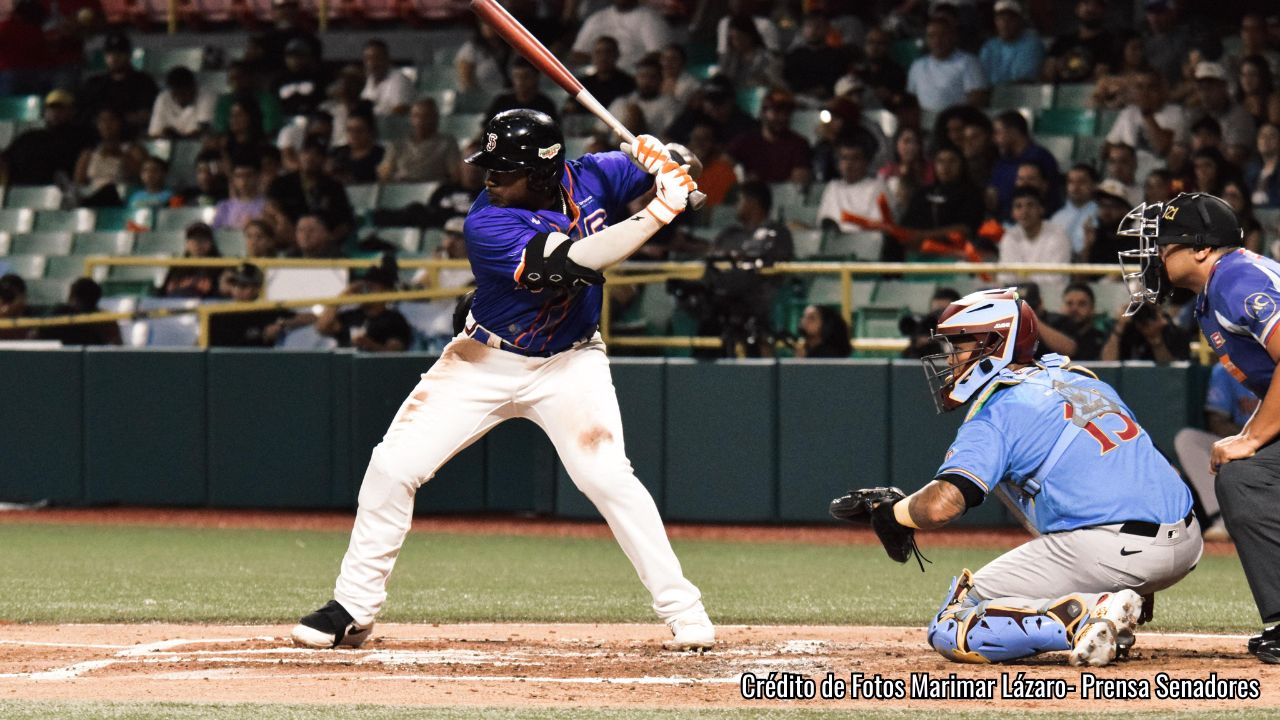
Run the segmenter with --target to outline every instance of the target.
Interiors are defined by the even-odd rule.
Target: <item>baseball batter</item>
[[[1280,504],[1280,376],[1275,370],[1280,362],[1280,311],[1280,263],[1242,249],[1243,238],[1238,220],[1227,202],[1206,193],[1182,193],[1165,203],[1142,204],[1131,210],[1121,233],[1139,238],[1139,249],[1120,253],[1122,267],[1136,262],[1137,268],[1125,278],[1138,286],[1130,312],[1145,302],[1160,303],[1175,286],[1196,292],[1194,314],[1202,332],[1227,371],[1262,401],[1238,433],[1215,441],[1210,458],[1210,471],[1216,473],[1215,491],[1226,526],[1234,542],[1263,623],[1280,623],[1280,526],[1276,511]],[[1280,664],[1280,624],[1248,640],[1247,649],[1265,663]]]
[[[465,160],[486,169],[485,191],[474,201],[463,231],[477,287],[464,331],[453,340],[400,407],[381,443],[374,450],[359,493],[357,517],[331,602],[301,619],[291,633],[295,643],[309,647],[359,646],[368,637],[386,597],[386,583],[410,525],[415,491],[449,459],[506,419],[528,418],[547,432],[574,483],[599,509],[653,599],[653,609],[674,633],[667,649],[705,649],[714,645],[714,630],[695,586],[684,577],[651,496],[635,476],[624,449],[622,425],[605,349],[597,330],[603,296],[603,270],[625,259],[684,209],[695,182],[654,137],[642,136],[621,152],[591,154],[566,162],[562,132],[550,116],[519,108],[495,115],[486,126],[483,149]],[[627,204],[654,189],[656,194],[643,210],[627,217]]]
[[[1105,666],[1133,645],[1133,632],[1143,615],[1144,597],[1179,582],[1200,560],[1202,542],[1189,491],[1111,387],[1064,356],[1052,354],[1034,360],[1038,337],[1035,313],[1010,289],[977,292],[951,304],[941,314],[935,336],[945,351],[922,359],[940,412],[973,403],[933,482],[907,498],[891,487],[856,491],[832,502],[832,514],[847,519],[868,518],[894,558],[904,562],[914,545],[914,530],[938,528],[997,493],[1037,536],[973,573],[966,569],[953,582],[928,629],[928,643],[949,660],[974,663],[1003,662],[1050,651],[1069,650],[1072,665]]]

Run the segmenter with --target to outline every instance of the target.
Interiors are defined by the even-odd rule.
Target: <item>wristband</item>
[[[895,520],[900,524],[908,528],[919,529],[917,524],[911,519],[908,507],[911,497],[907,497],[895,502],[893,506],[893,515]]]

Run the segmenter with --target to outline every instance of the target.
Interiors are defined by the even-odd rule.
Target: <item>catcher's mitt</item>
[[[832,500],[829,511],[834,518],[872,527],[890,558],[903,564],[913,555],[923,572],[923,562],[928,561],[920,552],[915,541],[915,530],[899,523],[893,514],[893,505],[907,496],[897,487],[883,487],[853,490],[841,497]]]

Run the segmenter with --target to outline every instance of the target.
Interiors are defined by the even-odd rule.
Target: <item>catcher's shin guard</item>
[[[1012,607],[986,601],[979,603],[966,602],[967,586],[962,583],[968,579],[966,574],[954,581],[946,603],[930,625],[928,635],[930,645],[942,655],[955,662],[974,663],[997,663],[1031,656],[1044,652],[1071,649],[1074,630],[1084,615],[1085,602],[1081,597],[1072,595],[1057,599],[1040,608]]]

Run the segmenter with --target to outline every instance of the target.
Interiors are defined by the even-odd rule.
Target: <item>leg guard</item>
[[[967,597],[972,574],[967,570],[954,580],[941,609],[928,628],[929,644],[942,655],[955,662],[974,663],[1003,662],[1051,651],[1071,649],[1076,628],[1085,614],[1086,598],[1076,595],[1066,596],[1037,607],[1022,604],[1012,599],[977,602]]]

